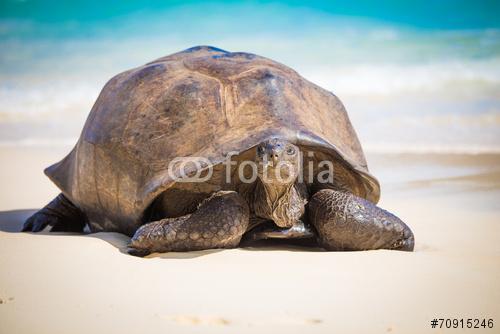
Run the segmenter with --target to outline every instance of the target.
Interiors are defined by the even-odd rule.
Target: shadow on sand
[[[251,244],[245,244],[243,250],[250,251],[289,251],[293,252],[310,251],[321,251],[321,249],[306,243],[304,244],[299,243],[291,244],[283,240],[267,240],[255,242]],[[49,232],[47,228],[43,231],[35,234],[39,234],[57,237],[69,236],[67,235],[95,238],[105,241],[118,249],[122,253],[130,256],[127,252],[127,245],[130,239],[128,236],[118,233],[110,232],[88,233],[79,234],[73,233]],[[22,210],[0,211],[0,231],[11,233],[20,233],[25,220],[38,209],[24,209]],[[153,258],[178,259],[187,259],[200,257],[224,251],[223,249],[212,249],[210,250],[183,252],[153,253],[145,257],[146,259]]]

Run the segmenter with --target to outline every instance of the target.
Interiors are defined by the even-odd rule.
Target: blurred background
[[[49,146],[71,146],[76,142],[86,117],[103,85],[113,75],[165,55],[196,45],[211,45],[231,51],[246,51],[268,57],[290,66],[308,79],[333,92],[344,102],[365,150],[371,152],[416,152],[471,153],[500,152],[500,1],[311,1],[306,3],[301,1],[99,1],[1,0],[0,11],[0,145]]]

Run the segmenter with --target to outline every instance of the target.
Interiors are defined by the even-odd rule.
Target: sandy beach
[[[296,1],[288,0],[266,1],[94,1],[4,0],[0,7],[0,334],[14,334],[299,333],[351,334],[380,333],[500,333],[500,18],[500,1]],[[166,158],[162,152],[182,151],[177,157],[203,152],[229,153],[225,149],[239,147],[230,141],[256,137],[255,126],[272,135],[278,125],[305,140],[312,134],[326,141],[343,137],[340,149],[357,150],[352,132],[340,133],[352,126],[365,152],[370,172],[381,182],[380,206],[401,218],[415,233],[415,252],[388,251],[332,252],[280,243],[235,249],[155,254],[140,259],[126,253],[129,237],[116,233],[20,233],[25,220],[61,193],[42,171],[67,156],[84,128],[89,129],[87,139],[110,151],[124,143],[128,147],[123,156],[135,158],[148,147],[146,176],[157,176],[158,161]],[[468,319],[493,320],[493,328],[431,328],[432,319]],[[112,195],[137,193],[125,176],[101,193]],[[125,213],[123,203],[137,203],[99,194],[94,199]],[[335,116],[342,107],[321,89],[334,93],[344,105],[350,121]],[[188,57],[205,48],[191,48],[200,45],[212,46],[213,54],[205,59]],[[134,170],[131,162],[121,163],[117,170]],[[107,162],[97,159],[93,167]],[[107,172],[100,179],[110,181]],[[160,176],[150,185],[160,184]]]
[[[415,253],[393,251],[329,252],[293,247],[270,247],[178,253],[155,254],[143,259],[124,254],[127,237],[113,232],[83,235],[43,233],[18,233],[24,219],[59,192],[42,173],[44,167],[62,158],[69,148],[2,147],[0,151],[0,269],[0,332],[5,333],[136,333],[183,333],[202,332],[253,333],[257,332],[310,333],[443,333],[457,329],[431,329],[430,322],[433,318],[493,318],[495,323],[488,333],[498,332],[500,327],[500,155],[368,154],[369,167],[382,183],[381,206],[396,213],[413,228],[416,238]]]

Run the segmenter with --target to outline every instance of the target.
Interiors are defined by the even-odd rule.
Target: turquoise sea
[[[75,143],[87,115],[102,86],[114,74],[157,58],[196,45],[211,45],[231,51],[247,51],[277,60],[295,69],[308,79],[334,92],[344,103],[366,151],[390,152],[500,152],[500,5],[498,1],[361,1],[355,2],[237,1],[151,1],[65,2],[45,0],[40,1],[0,0],[0,145],[71,145]]]

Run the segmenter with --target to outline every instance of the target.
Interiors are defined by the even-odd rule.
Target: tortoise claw
[[[141,249],[135,248],[129,245],[127,248],[127,253],[130,255],[140,257],[144,257],[150,254],[151,254],[151,252],[145,249]]]

